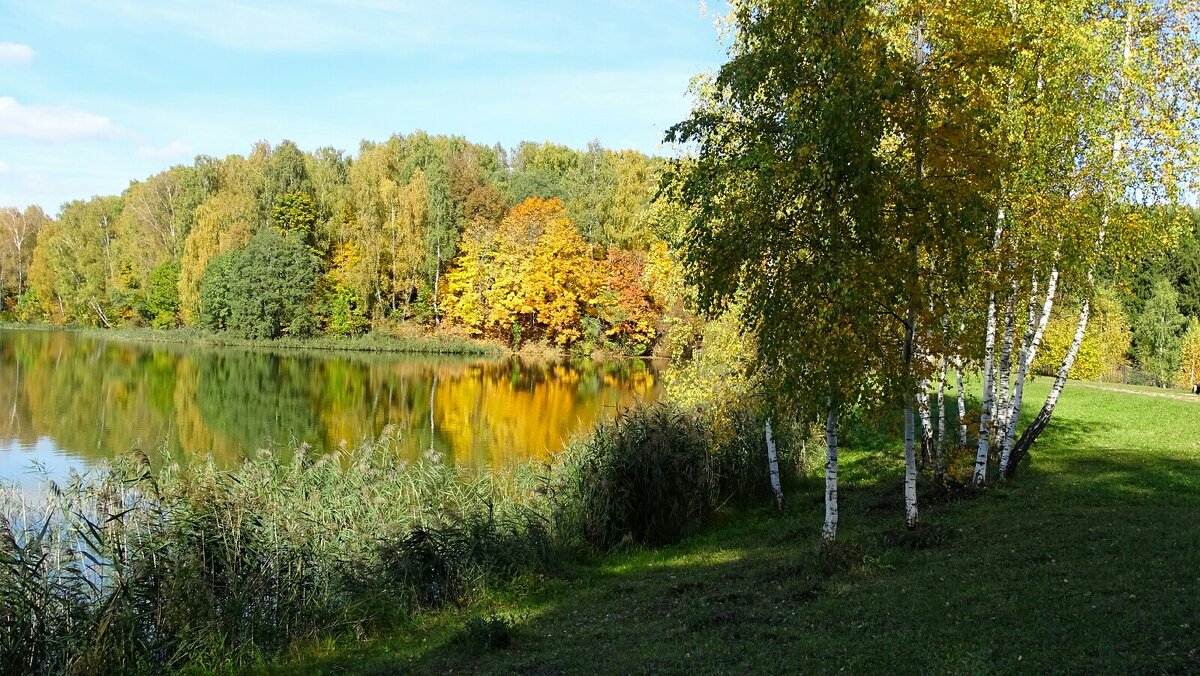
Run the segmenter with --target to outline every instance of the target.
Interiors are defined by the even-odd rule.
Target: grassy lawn
[[[742,672],[1027,673],[1192,673],[1200,671],[1200,409],[1192,402],[1069,386],[1050,427],[1016,480],[975,495],[925,502],[918,538],[902,531],[900,470],[897,454],[847,450],[844,454],[841,547],[835,556],[820,556],[816,544],[822,516],[821,487],[816,481],[792,488],[785,513],[729,509],[701,533],[667,549],[619,554],[544,580],[522,580],[467,609],[430,614],[365,644],[315,647],[282,671],[326,673],[738,673]],[[483,646],[482,631],[463,628],[494,613],[513,619],[511,631],[499,631],[498,647]],[[1044,399],[1048,378],[1030,387],[1030,407]]]

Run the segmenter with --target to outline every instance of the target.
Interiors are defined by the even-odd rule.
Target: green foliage
[[[233,288],[235,269],[240,256],[240,251],[233,251],[212,258],[205,269],[200,281],[200,304],[199,321],[201,326],[216,331],[224,331],[228,329],[234,301]]]
[[[715,489],[712,461],[703,429],[694,419],[669,406],[659,405],[623,411],[614,421],[600,425],[591,436],[574,442],[563,454],[556,482],[551,489],[555,521],[562,538],[603,553],[621,545],[660,545],[677,540],[707,518],[714,508]]]
[[[343,455],[314,458],[298,447],[289,462],[264,453],[233,472],[218,471],[211,463],[153,472],[145,455],[135,455],[106,470],[60,484],[43,503],[29,504],[19,489],[0,487],[0,671],[7,673],[152,673],[220,667],[238,672],[306,635],[363,629],[431,605],[462,603],[489,581],[510,579],[516,571],[539,571],[547,564],[547,533],[539,518],[513,501],[504,484],[439,465],[421,465],[398,471],[401,461],[383,440]]]
[[[176,260],[168,260],[161,264],[151,272],[146,300],[146,307],[151,318],[152,324],[155,328],[170,328],[178,325],[180,304],[178,284],[180,272],[180,263]]]
[[[316,285],[319,262],[302,242],[284,236],[274,229],[264,229],[254,236],[245,249],[214,258],[206,271],[201,284],[201,314],[204,325],[214,330],[228,330],[242,337],[254,339],[275,338],[285,335],[302,337],[311,333],[315,326],[314,316],[309,306]]]
[[[1155,283],[1153,295],[1147,300],[1141,314],[1134,322],[1134,351],[1142,368],[1152,374],[1160,384],[1172,382],[1180,368],[1181,333],[1185,327],[1186,319],[1178,310],[1178,293],[1168,280],[1163,279]]]
[[[19,297],[13,311],[14,316],[18,321],[25,322],[33,322],[43,317],[43,309],[38,298],[37,292],[34,288],[30,287],[23,293]]]
[[[477,654],[490,651],[505,649],[512,645],[516,621],[512,617],[494,613],[487,616],[473,616],[467,622],[454,642]]]
[[[345,286],[338,286],[326,291],[325,304],[326,311],[325,324],[326,333],[336,336],[353,336],[360,335],[370,329],[370,319],[367,313],[368,302],[357,291]]]
[[[291,141],[285,140],[277,147],[270,151],[262,169],[261,176],[260,209],[263,223],[270,222],[273,210],[276,206],[280,197],[288,194],[312,192],[312,186],[303,152]]]

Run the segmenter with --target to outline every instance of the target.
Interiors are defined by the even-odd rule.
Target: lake
[[[638,360],[599,362],[588,360],[554,362],[395,354],[230,348],[107,340],[64,330],[0,330],[0,479],[28,485],[39,476],[30,468],[38,463],[52,476],[64,476],[71,468],[84,469],[118,454],[141,448],[157,463],[166,455],[182,463],[211,455],[219,466],[231,467],[263,447],[285,454],[302,442],[321,453],[392,435],[408,459],[436,453],[447,462],[477,467],[507,465],[527,459],[543,459],[563,448],[565,441],[638,400],[654,401],[660,392],[653,366]]]

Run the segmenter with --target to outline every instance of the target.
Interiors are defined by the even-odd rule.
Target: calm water
[[[286,450],[301,440],[321,452],[396,432],[405,454],[412,459],[434,450],[450,462],[478,466],[507,464],[529,458],[542,458],[562,449],[565,440],[638,399],[654,400],[659,392],[653,369],[640,361],[600,363],[586,361],[557,363],[377,354],[255,350],[127,343],[84,337],[71,332],[0,329],[0,479],[26,484],[32,480],[31,465],[39,462],[54,476],[139,447],[155,459],[162,448],[182,462],[211,452],[217,463],[230,467],[264,446]]]

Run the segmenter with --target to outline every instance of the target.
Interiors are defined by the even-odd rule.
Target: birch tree
[[[1160,240],[1167,224],[1154,220],[1147,206],[1178,203],[1183,186],[1194,181],[1197,157],[1194,129],[1198,118],[1197,95],[1200,90],[1200,45],[1195,30],[1200,13],[1197,2],[1166,2],[1155,0],[1119,0],[1089,4],[1077,27],[1084,62],[1102,94],[1098,105],[1090,106],[1084,120],[1085,139],[1073,156],[1080,178],[1074,200],[1091,208],[1080,211],[1091,216],[1073,221],[1080,275],[1075,280],[1082,301],[1073,339],[1038,415],[1016,441],[1002,473],[1010,476],[1051,419],[1085,335],[1090,313],[1096,266],[1101,260],[1117,266]]]
[[[0,235],[4,238],[0,251],[3,258],[4,286],[10,288],[14,294],[19,297],[24,293],[32,256],[38,234],[50,220],[39,207],[31,205],[22,211],[15,208],[0,209]]]
[[[888,42],[870,2],[734,2],[730,19],[734,41],[729,60],[715,77],[701,82],[693,115],[670,130],[668,140],[696,145],[694,161],[678,164],[673,186],[695,216],[687,232],[687,265],[698,286],[700,305],[713,311],[738,297],[742,326],[757,337],[757,370],[772,408],[826,421],[827,442],[825,542],[833,542],[837,529],[837,423],[841,409],[864,399],[869,405],[892,396],[875,379],[900,372],[901,356],[892,318],[895,309],[902,254],[895,246],[895,222],[886,216],[891,171],[884,146],[891,131],[888,125]]]

